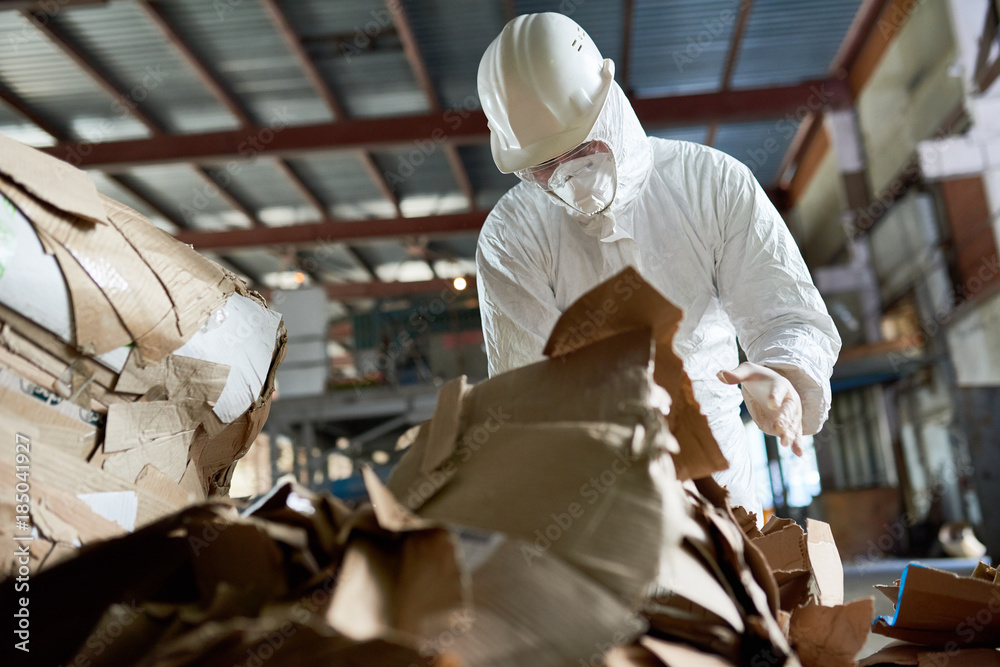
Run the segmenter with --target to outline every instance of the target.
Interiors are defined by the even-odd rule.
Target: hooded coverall
[[[733,503],[762,515],[739,409],[743,399],[740,389],[717,380],[716,372],[738,366],[737,337],[749,361],[778,370],[790,380],[802,400],[803,434],[815,434],[826,419],[831,401],[829,379],[842,342],[785,223],[744,164],[721,152],[698,144],[647,137],[621,88],[614,83],[589,140],[605,141],[614,156],[617,188],[610,208],[589,218],[574,212],[552,194],[522,182],[505,194],[489,215],[480,234],[477,255],[478,281],[490,376],[540,360],[545,343],[560,314],[582,294],[631,265],[685,313],[673,345],[692,381],[694,393],[730,466],[713,477],[728,489]]]

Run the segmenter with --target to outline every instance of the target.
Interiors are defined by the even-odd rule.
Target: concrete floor
[[[901,576],[903,569],[912,562],[952,572],[964,576],[970,575],[979,559],[930,558],[912,560],[889,560],[844,565],[845,583],[845,603],[871,596],[875,598],[875,616],[892,615],[894,610],[892,602],[872,586],[877,585],[890,585]],[[871,634],[858,656],[858,660],[872,654],[894,640],[880,635]]]

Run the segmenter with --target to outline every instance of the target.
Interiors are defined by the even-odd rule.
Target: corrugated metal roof
[[[199,230],[215,230],[242,227],[248,227],[250,223],[243,214],[230,208],[223,198],[219,196],[218,189],[197,175],[189,165],[159,165],[140,167],[130,170],[129,174],[137,180],[146,191],[150,192],[168,213],[187,223],[191,228]]]
[[[642,97],[715,91],[719,89],[727,55],[738,13],[738,4],[732,0],[636,0],[633,21],[630,83],[635,95]]]
[[[497,168],[493,160],[489,145],[464,146],[459,148],[459,153],[468,175],[473,189],[476,194],[476,204],[478,208],[487,209],[492,208],[500,198],[505,193],[519,182],[517,177],[512,174],[502,174]]]
[[[0,12],[0,81],[26,103],[72,136],[93,142],[150,136],[148,130],[139,122],[126,113],[72,61],[29,21],[17,12]]]
[[[860,6],[862,0],[825,0],[821,2],[802,2],[798,0],[755,0],[743,38],[732,82],[733,88],[756,87],[792,83],[825,76],[841,42]]]
[[[337,283],[342,282],[371,282],[371,276],[363,266],[354,258],[343,244],[335,243],[326,243],[312,249],[298,253],[305,260],[313,260],[318,266],[317,270],[322,276],[325,281]]]
[[[386,117],[425,113],[430,107],[407,61],[385,2],[378,0],[350,0],[334,2],[312,0],[283,3],[282,8],[312,58],[350,117]]]
[[[232,170],[221,168],[214,168],[207,170],[216,176],[216,182],[228,183],[226,189],[240,201],[256,212],[260,220],[266,225],[281,226],[317,221],[322,215],[310,206],[289,180],[281,172],[273,160],[265,158],[258,158],[247,162],[236,163],[237,167]]]
[[[492,0],[468,0],[458,3],[445,0],[410,0],[404,3],[405,10],[436,88],[442,108],[479,108],[479,101],[476,86],[479,57],[504,26],[505,20],[503,3]]]
[[[708,132],[708,126],[688,126],[684,127],[658,128],[647,128],[647,135],[654,136],[666,139],[689,141],[699,143],[705,142]]]
[[[291,126],[337,121],[259,0],[173,0],[156,2],[170,24],[260,126],[280,117]],[[352,119],[430,114],[432,102],[420,87],[384,0],[282,0],[278,5],[330,89]],[[236,128],[237,121],[135,3],[122,0],[94,6],[61,7],[52,21],[72,37],[97,65],[128,90],[139,85],[143,107],[172,134]],[[623,76],[624,0],[464,0],[401,0],[442,108],[479,108],[475,77],[482,52],[503,27],[508,6],[519,12],[558,11],[569,15],[588,31],[604,55],[616,61],[619,82]],[[634,0],[628,88],[640,97],[718,91],[740,4],[737,0]],[[114,99],[17,12],[0,12],[0,81],[41,117],[83,139],[102,141],[149,136],[145,126],[121,112]],[[270,157],[242,161],[227,190],[267,225],[286,225],[326,218],[345,220],[393,218],[399,214],[353,150],[299,154],[288,162],[327,209],[320,215]],[[808,3],[791,0],[754,0],[731,87],[783,85],[824,75],[861,0]],[[443,150],[422,151],[417,145],[379,150],[373,157],[397,195],[403,216],[424,216],[468,210],[468,204]],[[250,223],[195,172],[193,164],[135,168],[122,174],[169,216],[200,230],[245,227]],[[446,277],[474,270],[475,235],[432,240],[422,249],[388,241],[363,243],[359,251],[383,279],[418,280],[432,276],[428,260]],[[714,145],[749,164],[760,181],[769,186],[798,124],[794,120],[721,125]],[[458,148],[479,209],[490,209],[518,180],[496,170],[487,143]],[[344,246],[298,251],[317,265],[314,275],[333,282],[371,279],[366,270]],[[258,277],[287,275],[289,260],[262,249],[237,253],[230,260]],[[35,144],[52,144],[52,138],[0,103],[0,131]],[[97,174],[98,188],[168,226],[159,212],[113,180]],[[704,142],[709,128],[703,126],[646,129],[653,136]],[[155,87],[142,82],[153,73],[164,74]]]
[[[759,182],[765,186],[770,185],[775,179],[777,170],[798,128],[799,121],[792,119],[784,119],[776,122],[758,122],[720,125],[716,136],[715,147],[737,158],[749,167]]]
[[[0,132],[18,141],[36,147],[51,146],[57,141],[47,133],[11,109],[0,103]]]
[[[87,171],[100,192],[134,209],[151,220],[160,228],[172,233],[177,231],[177,227],[161,215],[159,211],[153,209],[148,204],[137,197],[129,190],[122,187],[103,173],[97,170],[89,170]]]
[[[347,151],[314,154],[289,161],[311,189],[327,203],[332,217],[343,220],[355,220],[375,217],[390,218],[396,215],[392,204],[386,199],[367,173],[356,153]]]
[[[127,93],[125,104],[135,104],[156,121],[161,122],[169,132],[177,134],[232,129],[239,126],[237,119],[211,95],[173,46],[164,40],[162,35],[135,4],[117,2],[104,5],[86,6],[56,15],[53,19],[101,65]]]
[[[257,123],[264,125],[279,117],[286,117],[288,125],[305,125],[331,121],[332,114],[315,91],[263,8],[257,0],[243,0],[228,2],[206,2],[202,0],[175,0],[158,4],[172,24],[184,39],[221,78],[250,111]]]

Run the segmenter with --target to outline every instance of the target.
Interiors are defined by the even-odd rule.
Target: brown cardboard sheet
[[[790,639],[804,667],[853,667],[856,656],[867,640],[874,607],[874,598],[865,598],[846,605],[832,606],[813,604],[797,608],[792,612],[790,626]]]
[[[682,318],[682,312],[647,282],[631,266],[582,296],[561,315],[544,350],[546,355],[556,358],[614,335],[638,329],[650,329],[656,344],[654,378],[671,395],[672,405],[668,418],[671,431],[681,445],[680,453],[674,455],[677,479],[697,479],[725,469],[728,465],[711,432],[706,418],[701,412],[681,360],[673,350],[673,337]]]
[[[916,564],[909,564],[903,574],[894,616],[879,617],[871,630],[875,633],[927,646],[965,648],[1000,645],[1000,585]]]
[[[858,667],[878,667],[899,665],[917,667],[1000,667],[1000,649],[991,648],[973,649],[953,649],[949,651],[935,651],[926,647],[914,644],[895,642],[859,661]]]
[[[8,177],[34,196],[38,197],[56,208],[94,223],[107,223],[107,217],[95,184],[87,174],[65,162],[42,153],[4,135],[0,134],[0,173]]]

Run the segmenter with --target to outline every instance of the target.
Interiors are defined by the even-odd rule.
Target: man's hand
[[[761,430],[770,435],[778,437],[782,445],[789,446],[797,456],[802,456],[802,408],[799,395],[790,382],[784,376],[772,369],[749,362],[744,362],[731,371],[723,370],[718,373],[719,380],[730,385],[741,384],[743,394],[749,413]]]

